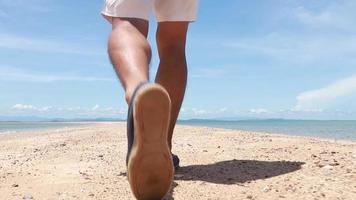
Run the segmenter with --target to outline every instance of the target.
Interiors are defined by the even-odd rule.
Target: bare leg
[[[168,143],[170,148],[172,148],[172,136],[175,125],[179,112],[184,96],[186,86],[187,78],[187,65],[186,61],[185,52],[186,36],[189,22],[160,22],[157,29],[156,38],[158,49],[159,54],[160,62],[158,70],[155,81],[163,86],[168,92],[170,96],[172,108],[171,109],[171,118],[168,136]]]
[[[128,104],[130,102],[132,94],[136,87],[140,82],[148,80],[148,68],[151,56],[151,48],[146,38],[148,31],[148,21],[142,19],[130,18],[116,18],[112,18],[112,31],[109,39],[108,50],[111,61],[125,90],[125,97]]]
[[[127,172],[128,178],[132,191],[137,199],[160,199],[166,194],[170,187],[173,176],[173,163],[170,157],[170,150],[166,143],[165,143],[170,114],[170,100],[166,91],[157,85],[153,84],[144,87],[137,91],[134,104],[129,109],[127,123],[128,148],[127,161]],[[115,69],[125,89],[125,94],[127,103],[131,102],[133,92],[139,83],[148,80],[148,65],[150,61],[151,53],[151,49],[147,41],[148,22],[140,19],[132,19],[114,18],[112,22],[113,28],[109,41],[109,55]]]

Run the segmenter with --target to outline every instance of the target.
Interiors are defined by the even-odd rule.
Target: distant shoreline
[[[177,123],[192,122],[242,122],[253,121],[257,122],[270,121],[319,121],[323,122],[334,121],[348,121],[355,122],[356,124],[356,119],[303,119],[295,119],[273,118],[265,118],[257,119],[259,118],[253,119],[218,119],[192,118],[190,119],[179,119],[178,118]],[[0,117],[0,122],[125,122],[126,120],[127,119],[115,118],[92,118],[94,119],[88,118],[82,118],[84,119],[78,118],[72,118],[64,119],[66,118],[54,119],[38,119],[40,120],[32,119],[34,120],[29,119],[21,120],[23,119],[15,120],[11,120],[1,119]]]
[[[261,133],[290,135],[312,137],[324,139],[349,140],[356,141],[356,120],[330,120],[326,121],[320,120],[242,120],[232,121],[210,120],[201,120],[195,119],[193,120],[179,120],[177,124],[182,125],[197,126],[204,127],[221,128],[233,130],[252,131]],[[39,121],[33,122],[25,121],[18,122],[14,121],[8,122],[0,122],[0,134],[6,132],[6,133],[21,132],[39,130],[46,130],[56,128],[79,126],[87,124],[102,124],[109,123],[107,124],[125,122],[124,120],[118,120],[116,121]]]

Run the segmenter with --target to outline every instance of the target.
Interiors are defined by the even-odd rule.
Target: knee
[[[159,25],[156,35],[157,43],[158,48],[161,60],[162,59],[167,59],[165,58],[183,60],[185,59],[185,49],[186,39],[187,27],[187,23],[165,23]]]

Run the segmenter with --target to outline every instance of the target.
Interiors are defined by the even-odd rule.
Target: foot
[[[168,94],[164,88],[157,84],[144,83],[139,85],[133,95],[129,110],[127,123],[128,127],[128,152],[126,162],[127,163],[128,177],[132,192],[137,199],[159,199],[163,198],[170,188],[173,177],[173,165],[172,158],[167,141],[168,128],[170,119],[171,102]]]

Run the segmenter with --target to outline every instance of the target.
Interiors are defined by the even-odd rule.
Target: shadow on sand
[[[193,165],[180,167],[176,173],[175,180],[194,181],[202,181],[214,183],[219,184],[225,184],[229,185],[242,183],[255,180],[264,179],[285,174],[296,171],[302,168],[300,166],[306,163],[302,162],[280,161],[269,161],[247,160],[237,160],[232,160],[224,161],[211,164],[203,165]],[[175,182],[173,182],[171,190],[165,199],[170,200],[174,199],[173,197],[174,189],[178,184]]]
[[[243,183],[249,181],[268,178],[292,172],[300,169],[304,162],[278,161],[269,161],[247,160],[237,160],[233,159],[235,160],[224,161],[206,165],[198,165],[184,166],[180,168],[177,172],[178,175],[176,176],[175,180],[197,180],[220,184],[230,184]]]

